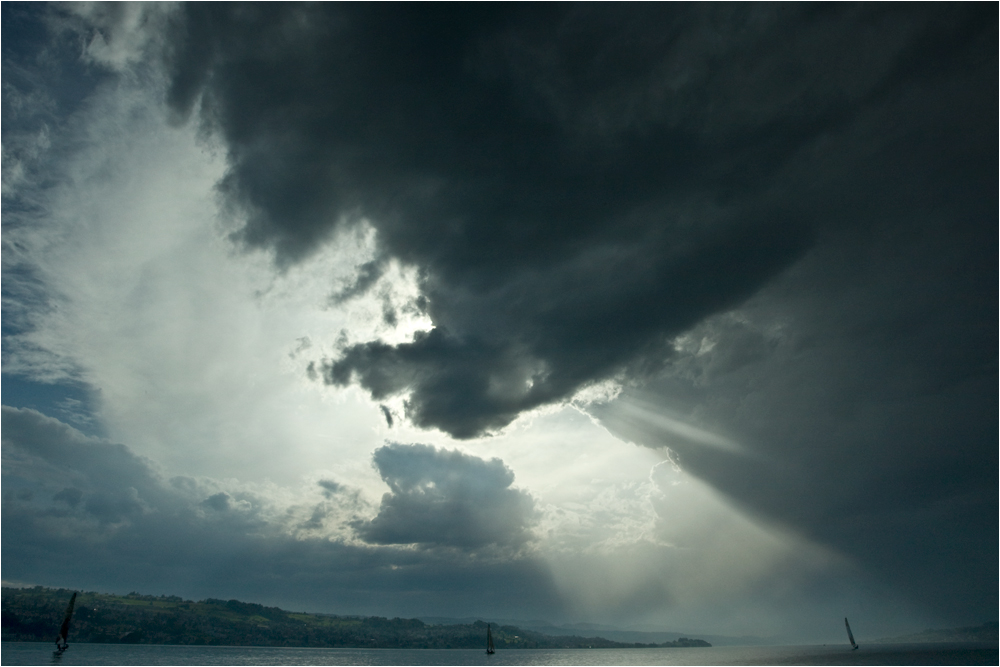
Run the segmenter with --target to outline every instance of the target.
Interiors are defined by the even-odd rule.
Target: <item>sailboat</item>
[[[56,641],[57,653],[62,654],[68,647],[68,634],[71,620],[74,609],[77,593],[74,592],[66,609],[65,616],[60,628],[59,635]]]
[[[852,650],[857,650],[859,647],[854,638],[847,618],[845,616],[845,624],[849,640],[852,646]]]
[[[491,628],[490,624],[488,624],[487,631],[487,645],[486,654],[494,654],[495,652],[494,642],[492,637]]]

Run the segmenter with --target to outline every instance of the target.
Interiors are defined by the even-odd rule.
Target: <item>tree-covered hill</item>
[[[278,608],[231,600],[208,599],[196,602],[173,596],[153,596],[131,593],[126,596],[84,592],[78,595],[70,633],[70,642],[366,648],[479,648],[485,646],[487,624],[482,621],[460,625],[429,625],[417,619],[341,616],[290,612]],[[4,641],[54,641],[72,591],[39,587],[19,589],[4,587],[2,591],[2,637]],[[555,637],[510,626],[494,626],[493,636],[497,649],[530,648],[639,648],[659,646],[710,646],[701,640],[684,638],[663,644],[627,644],[596,637]]]

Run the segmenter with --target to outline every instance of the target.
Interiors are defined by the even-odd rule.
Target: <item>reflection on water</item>
[[[51,652],[51,644],[4,642],[0,651],[0,665],[37,665],[46,663],[68,665],[485,665],[498,667],[504,665],[998,665],[998,644],[888,644],[863,646],[861,650],[852,651],[849,646],[796,646],[629,649],[559,649],[503,650],[489,656],[482,650],[336,649],[251,647],[215,647],[93,644],[76,643],[65,653]]]

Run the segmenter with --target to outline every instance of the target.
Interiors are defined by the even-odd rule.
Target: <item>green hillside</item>
[[[126,596],[84,592],[78,595],[70,633],[70,642],[166,644],[370,648],[479,648],[485,646],[486,623],[482,621],[459,625],[429,625],[417,619],[341,616],[290,612],[278,608],[231,600],[208,599],[196,602],[173,596],[152,596],[133,593]],[[54,641],[72,590],[35,588],[2,588],[2,640],[7,641]],[[673,646],[710,646],[701,640],[683,638],[663,644],[628,644],[595,637],[554,637],[509,626],[494,626],[493,635],[497,649],[534,648],[634,648]]]

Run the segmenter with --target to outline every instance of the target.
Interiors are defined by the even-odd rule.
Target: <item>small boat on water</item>
[[[63,653],[68,647],[68,634],[71,620],[77,595],[75,591],[70,600],[65,613],[64,619],[61,625],[58,638],[55,642],[58,654]]]
[[[852,650],[857,650],[859,647],[854,638],[847,618],[845,616],[845,624],[849,640],[852,646]]]
[[[492,636],[491,627],[488,623],[487,630],[487,645],[486,654],[494,654],[495,652],[494,642]]]

